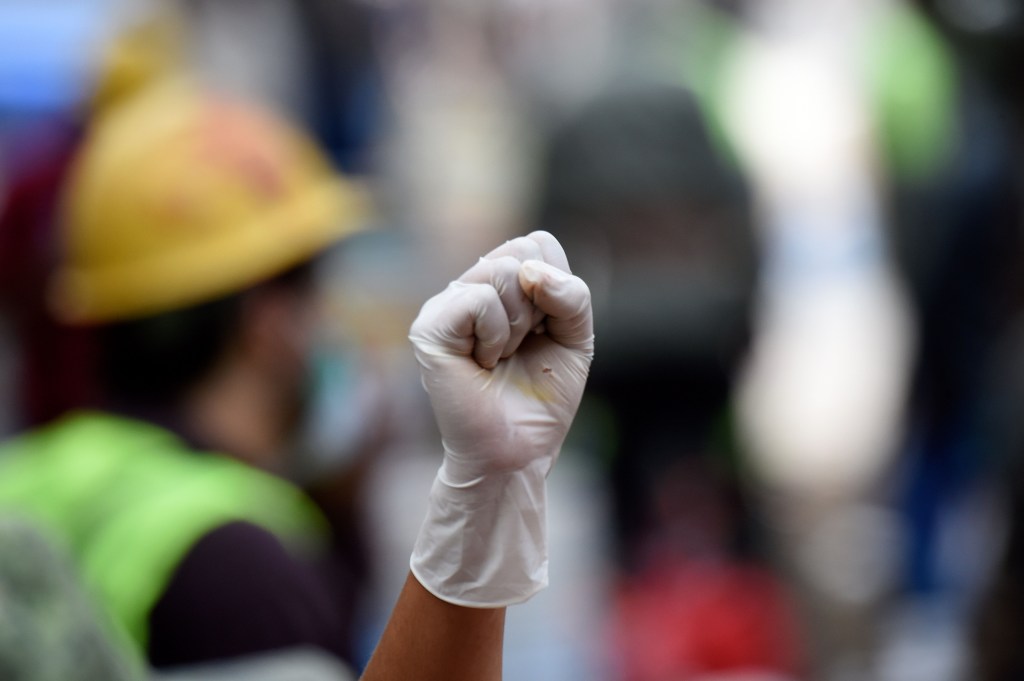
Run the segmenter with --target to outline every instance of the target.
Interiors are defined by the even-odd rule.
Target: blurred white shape
[[[812,34],[793,38],[772,36],[748,37],[735,59],[730,85],[728,124],[763,199],[770,201],[790,200],[795,196],[802,200],[835,201],[850,189],[863,184],[872,149],[867,109],[854,74],[836,45],[823,36]]]
[[[297,474],[306,480],[336,473],[352,464],[364,447],[378,438],[387,424],[389,391],[382,371],[358,349],[354,348],[330,348],[321,351],[315,359],[311,394],[297,438]]]
[[[383,161],[390,183],[397,188],[402,219],[414,227],[425,242],[444,246],[428,255],[442,280],[455,276],[477,257],[518,231],[525,181],[525,160],[532,141],[517,115],[517,105],[485,55],[480,54],[476,39],[452,28],[447,39],[430,36],[438,45],[396,52],[389,61],[389,88],[396,114]],[[469,34],[477,30],[473,21],[463,18]]]
[[[740,389],[740,414],[758,473],[768,482],[790,489],[814,489],[842,493],[864,489],[880,473],[895,447],[900,428],[910,352],[908,311],[893,280],[882,277],[843,281],[802,290],[778,306],[763,322]]]
[[[957,681],[969,678],[970,653],[964,615],[940,600],[921,599],[917,601],[911,600],[896,608],[882,627],[884,645],[879,657],[877,681]]]
[[[837,507],[819,519],[801,548],[803,565],[811,582],[833,600],[854,605],[873,602],[891,590],[899,576],[907,540],[904,522],[898,514],[882,507],[868,504],[850,504]]]
[[[580,452],[565,451],[549,478],[550,586],[529,601],[508,609],[504,661],[504,678],[513,681],[614,681],[604,623],[608,622],[610,561],[608,529],[611,525],[606,491],[592,457]]]
[[[606,81],[611,62],[614,29],[611,0],[495,0],[499,8],[499,19],[507,32],[503,58],[507,77],[528,94],[560,109],[578,104],[595,94]]]
[[[396,405],[394,422],[400,428],[391,447],[382,452],[369,470],[361,498],[366,519],[369,557],[369,564],[373,567],[372,581],[366,593],[361,595],[360,612],[358,616],[356,649],[357,661],[366,662],[376,645],[409,572],[409,560],[412,547],[425,514],[429,490],[440,463],[439,442],[434,446],[427,434],[435,435],[437,431],[424,421],[429,417],[429,405],[418,381],[418,369],[408,352],[409,360],[400,366],[396,356],[395,375],[404,375],[405,379],[394,384],[407,388],[392,396]]]
[[[287,0],[193,0],[194,15],[191,23],[192,57],[204,79],[218,87],[242,97],[263,103],[287,114],[298,116],[306,104],[304,93],[308,92],[307,73],[309,67],[303,55],[303,37],[295,4]]]
[[[882,471],[897,443],[913,345],[913,330],[904,293],[887,260],[874,181],[874,149],[870,121],[849,37],[857,32],[848,27],[808,22],[803,32],[752,37],[737,58],[731,83],[731,129],[752,174],[760,205],[765,275],[756,338],[740,389],[740,416],[755,468],[767,482],[789,489],[808,489],[843,494],[860,492]]]
[[[397,20],[382,23],[381,64],[394,118],[382,154],[382,166],[396,198],[399,219],[432,242],[445,245],[429,256],[444,281],[456,275],[478,256],[509,237],[530,231],[529,212],[538,137],[537,118],[572,107],[595,93],[605,78],[611,26],[607,0],[486,0],[480,3],[469,0],[384,0]]]

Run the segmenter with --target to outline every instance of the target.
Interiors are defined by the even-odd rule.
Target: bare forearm
[[[501,681],[505,608],[483,609],[460,607],[441,600],[430,594],[410,573],[387,626],[361,681]]]

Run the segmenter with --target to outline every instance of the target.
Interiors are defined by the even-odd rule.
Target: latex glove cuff
[[[548,558],[546,534],[546,499],[545,476],[551,462],[540,460],[523,469],[480,479],[465,486],[447,483],[443,465],[434,481],[430,494],[428,511],[414,547],[410,563],[413,574],[425,588],[440,599],[462,606],[483,608],[508,606],[525,601],[548,585]]]

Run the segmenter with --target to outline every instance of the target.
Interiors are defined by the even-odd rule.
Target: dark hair
[[[244,299],[268,288],[305,288],[311,283],[313,268],[311,262],[306,262],[245,291],[191,307],[106,325],[99,330],[99,377],[106,397],[115,402],[126,402],[151,406],[167,406],[175,404],[187,391],[208,375],[224,354],[237,333]]]

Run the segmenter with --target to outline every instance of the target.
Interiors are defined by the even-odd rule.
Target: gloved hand
[[[554,463],[579,404],[593,354],[594,341],[590,293],[583,281],[571,274],[564,252],[555,238],[546,232],[535,232],[498,247],[424,305],[409,334],[442,438],[445,457],[432,487],[427,514],[413,551],[410,566],[418,581],[433,594],[446,601],[470,607],[498,607],[524,601],[547,585],[546,477]]]

